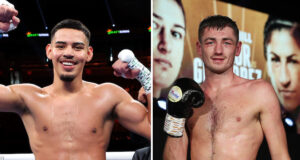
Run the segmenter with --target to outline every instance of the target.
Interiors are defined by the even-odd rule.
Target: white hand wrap
[[[14,8],[14,5],[5,0],[0,0],[0,5],[6,5],[10,7],[10,8]]]
[[[136,78],[141,84],[143,86],[146,93],[147,94],[151,92],[151,72],[142,64],[136,59],[132,51],[128,49],[124,49],[119,53],[118,57],[121,61],[126,62],[128,63],[128,67],[131,69],[139,69],[140,71],[137,77]]]
[[[14,8],[14,5],[5,0],[0,0],[0,5],[5,5],[11,8]],[[9,28],[7,32],[8,32],[17,28],[12,22],[12,21],[11,19]],[[0,33],[4,33],[4,31],[0,29]]]
[[[184,118],[176,118],[172,116],[167,113],[166,116],[164,126],[164,131],[170,135],[176,137],[181,137],[183,134],[186,119]]]

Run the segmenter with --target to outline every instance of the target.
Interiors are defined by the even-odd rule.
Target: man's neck
[[[75,78],[71,81],[64,81],[59,78],[60,77],[55,77],[52,86],[53,92],[56,94],[72,94],[77,92],[82,89],[83,85],[83,81],[81,77],[77,77]]]
[[[208,89],[213,92],[218,92],[216,91],[222,90],[222,89],[232,85],[233,84],[236,77],[231,69],[225,72],[220,74],[214,73],[206,69],[205,72],[205,81],[204,81],[202,86],[206,89]]]

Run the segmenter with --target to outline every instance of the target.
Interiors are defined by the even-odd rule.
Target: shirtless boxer
[[[21,117],[28,135],[31,148],[37,160],[105,160],[105,154],[107,149],[115,118],[117,118],[122,125],[131,131],[150,139],[150,117],[148,117],[147,109],[140,103],[134,100],[125,90],[114,84],[108,83],[99,84],[83,81],[82,76],[84,65],[92,59],[93,55],[93,48],[89,46],[90,36],[90,32],[81,22],[73,20],[63,20],[54,27],[51,32],[51,44],[46,45],[46,53],[48,58],[52,60],[54,71],[54,79],[52,84],[43,88],[30,84],[23,84],[7,86],[0,85],[0,111],[5,112],[15,112]],[[148,106],[149,114],[150,112],[150,94],[147,94]]]
[[[13,7],[15,6],[5,0],[0,0],[0,33],[10,31],[16,28],[19,23],[20,23],[20,19],[17,17],[18,13],[18,11]]]
[[[164,159],[177,160],[181,160],[186,159],[188,143],[190,143],[192,160],[255,160],[259,147],[265,135],[269,146],[272,159],[285,160],[290,159],[288,153],[284,129],[281,121],[279,104],[271,85],[262,80],[247,80],[236,76],[233,72],[233,68],[234,58],[240,54],[241,48],[241,43],[238,39],[238,29],[235,23],[230,18],[222,16],[211,16],[202,21],[199,27],[199,40],[197,43],[197,50],[205,65],[205,74],[206,80],[200,85],[205,94],[205,102],[203,106],[193,109],[193,114],[186,122],[187,132],[183,131],[183,136],[176,138],[169,136],[166,145],[164,153]]]

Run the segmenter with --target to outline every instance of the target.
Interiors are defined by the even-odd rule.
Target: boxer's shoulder
[[[269,92],[273,90],[272,86],[266,81],[262,79],[257,79],[259,80],[251,80],[249,84],[248,88],[257,93],[262,93],[262,94],[266,92]]]
[[[238,83],[236,85],[242,88],[244,89],[242,90],[249,92],[253,92],[251,91],[256,92],[262,90],[263,90],[267,87],[268,89],[269,83],[262,79],[254,80],[250,80],[238,77],[240,78]]]
[[[253,91],[254,91],[257,98],[259,98],[267,100],[276,99],[276,95],[274,90],[271,84],[268,82],[264,80],[260,79],[261,80],[256,80],[255,84],[253,86]]]
[[[116,84],[109,82],[104,82],[106,83],[97,84],[95,87],[94,85],[94,89],[98,90],[102,89],[100,90],[113,90],[121,88],[120,89],[122,88]]]
[[[117,95],[126,93],[126,92],[123,88],[116,84],[108,82],[104,82],[106,83],[99,84],[94,86],[93,89],[93,90],[97,92],[101,92],[110,93],[115,96]]]
[[[248,85],[245,91],[249,97],[249,98],[254,99],[253,103],[258,104],[258,106],[265,106],[270,103],[270,101],[276,100],[276,95],[274,90],[271,84],[266,81],[262,79],[257,79],[259,80],[251,80]]]
[[[8,86],[14,91],[14,92],[22,94],[22,93],[26,94],[39,93],[45,93],[45,92],[42,88],[38,86],[33,84],[26,83],[24,84],[16,84]]]

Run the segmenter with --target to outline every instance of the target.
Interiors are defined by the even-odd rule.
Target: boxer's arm
[[[141,87],[138,94],[138,101],[144,104],[147,104],[148,114],[148,118],[147,116],[149,123],[151,123],[151,103],[152,99],[151,98],[151,94],[146,94],[146,93],[143,87]]]
[[[140,103],[134,102],[131,97],[124,100],[117,106],[115,111],[119,117],[120,122],[127,128],[136,133],[149,139],[150,141],[151,135],[151,74],[149,70],[135,58],[133,52],[127,49],[125,49],[120,52],[118,56],[119,60],[118,60],[113,64],[114,74],[116,76],[121,76],[128,79],[137,79],[141,84],[145,91],[148,103],[147,109]]]
[[[143,87],[141,87],[138,93],[138,101],[144,104],[146,104],[148,102],[147,97],[147,93],[146,95],[145,91]]]
[[[163,159],[166,160],[185,160],[187,157],[188,139],[188,137],[185,131],[183,132],[183,136],[179,138],[178,137],[174,137],[168,136],[165,146],[164,150]]]
[[[115,108],[115,113],[120,123],[123,126],[131,131],[144,137],[150,140],[151,136],[151,122],[150,124],[151,118],[151,112],[143,105],[139,102],[135,100],[127,93],[123,93],[119,95],[122,97],[122,98]],[[151,94],[147,94],[148,106],[149,109],[151,105]]]
[[[261,91],[259,94],[260,99],[262,103],[261,108],[262,106],[261,116],[260,114],[262,128],[267,140],[271,155],[272,159],[273,160],[289,160],[290,158],[288,152],[286,137],[286,136],[282,122],[281,117],[281,115],[279,103],[276,95],[272,87],[269,83],[265,82],[263,83],[261,87]]]
[[[24,106],[24,103],[21,97],[17,92],[19,85],[14,85],[8,86],[0,85],[0,112],[11,112],[20,113],[21,107]]]

